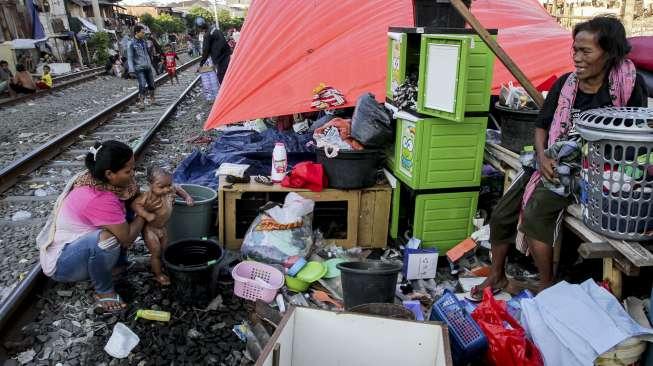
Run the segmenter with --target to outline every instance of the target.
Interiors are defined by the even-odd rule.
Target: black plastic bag
[[[352,118],[351,136],[367,148],[383,148],[393,141],[393,132],[391,126],[390,116],[384,107],[379,104],[371,93],[365,93],[358,98]]]

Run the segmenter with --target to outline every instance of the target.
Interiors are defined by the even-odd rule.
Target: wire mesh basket
[[[653,193],[653,109],[629,107],[624,108],[606,107],[583,112],[575,122],[576,129],[587,143],[587,148],[583,150],[583,170],[584,190],[581,201],[584,224],[593,230],[611,238],[636,241],[653,239],[653,204],[651,200]]]

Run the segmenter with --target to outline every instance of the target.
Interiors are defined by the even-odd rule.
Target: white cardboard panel
[[[280,363],[281,365],[296,366],[304,365],[319,366],[353,365],[360,366],[394,366],[398,365],[427,366],[446,365],[446,358],[443,345],[442,332],[439,325],[404,321],[353,314],[340,314],[312,309],[298,308],[295,312],[294,333],[292,350],[293,355],[291,364]],[[283,346],[280,354],[284,354]]]
[[[289,320],[283,328],[281,332],[279,337],[275,343],[280,343],[280,357],[279,364],[285,366],[292,366],[293,348],[293,341],[295,325],[295,321],[297,312],[295,310],[290,316]],[[263,366],[273,366],[273,357],[274,353],[270,352],[263,363]]]
[[[424,106],[430,109],[438,110],[451,113],[455,113],[455,106],[456,88],[458,72],[458,58],[460,46],[447,44],[429,44],[427,54],[427,62],[425,84]]]

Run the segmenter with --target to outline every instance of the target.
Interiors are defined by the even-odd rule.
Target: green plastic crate
[[[421,113],[455,121],[462,121],[466,112],[484,112],[489,110],[489,102],[491,94],[491,84],[493,73],[494,56],[491,51],[479,36],[465,35],[455,35],[423,34],[421,40],[417,109]]]
[[[473,31],[464,29],[422,28],[395,28],[391,27],[388,33],[388,41],[386,91],[387,98],[391,101],[393,97],[394,88],[405,81],[406,75],[412,71],[418,73],[418,104],[416,111],[427,115],[459,121],[463,118],[464,113],[471,112],[485,112],[489,110],[489,103],[491,95],[491,87],[495,57],[487,45]],[[456,80],[463,83],[452,88],[455,93],[456,105],[449,111],[437,110],[424,105],[425,86],[428,86],[426,73],[430,60],[427,52],[429,45],[436,43],[466,45],[460,51],[459,56],[461,63],[457,64]],[[492,36],[496,38],[496,31],[492,30]],[[432,75],[442,75],[441,70]]]
[[[479,193],[475,186],[474,191],[436,192],[413,191],[397,184],[397,188],[393,189],[390,223],[390,237],[396,239],[402,236],[404,232],[408,230],[417,238],[421,240],[424,247],[437,247],[441,252],[449,249],[468,237],[473,231],[473,220],[477,208]]]
[[[487,117],[466,117],[461,123],[453,123],[447,120],[436,118],[421,119],[403,111],[396,113],[397,118],[394,165],[393,173],[405,184],[412,189],[418,190],[469,187],[479,186],[481,177],[481,168],[483,159],[486,131]]]
[[[415,200],[415,208],[413,220],[413,236],[421,240],[424,248],[438,248],[441,253],[450,249],[473,233],[473,220],[477,208],[479,192],[456,192],[450,193],[418,194]]]

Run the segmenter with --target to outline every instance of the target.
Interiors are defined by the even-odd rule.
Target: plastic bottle
[[[170,321],[171,314],[170,313],[165,311],[149,310],[137,310],[136,317],[136,319],[141,318],[157,321],[166,322]]]
[[[282,181],[286,174],[287,166],[287,156],[285,146],[282,142],[277,142],[275,145],[272,156],[271,181],[278,183]]]

